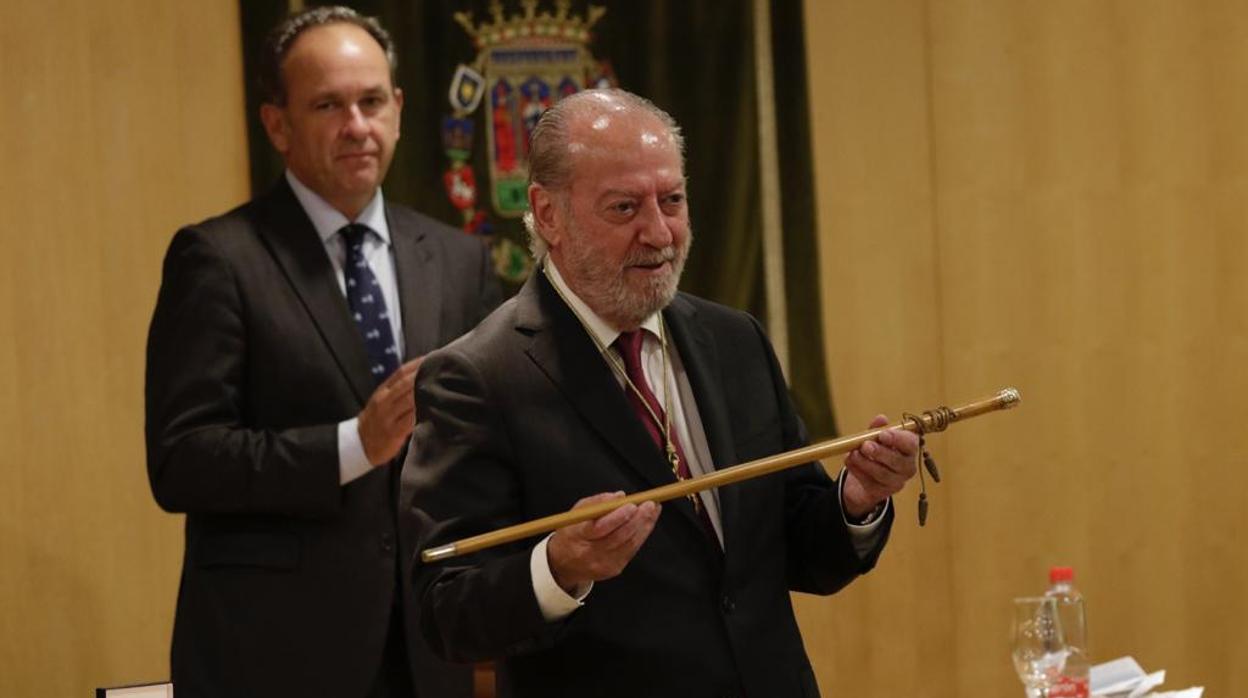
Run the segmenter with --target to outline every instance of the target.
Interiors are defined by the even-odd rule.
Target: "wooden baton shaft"
[[[1014,407],[1022,399],[1015,388],[1006,388],[992,396],[969,403],[955,409],[941,408],[896,423],[804,447],[636,493],[621,498],[582,507],[470,537],[422,551],[421,558],[426,563],[450,558],[545,533],[567,526],[598,518],[622,506],[650,501],[660,503],[712,488],[725,486],[759,477],[813,461],[848,452],[877,437],[883,430],[894,429],[927,433],[942,431],[952,423],[991,412]]]

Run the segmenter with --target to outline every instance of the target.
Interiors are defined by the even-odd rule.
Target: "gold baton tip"
[[[433,562],[456,556],[456,544],[449,544],[440,547],[428,549],[422,552],[422,561],[426,563]]]

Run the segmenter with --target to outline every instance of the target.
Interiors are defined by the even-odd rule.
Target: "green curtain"
[[[682,290],[748,311],[766,322],[762,261],[751,0],[608,0],[594,3],[608,10],[593,28],[593,56],[610,62],[620,86],[651,99],[680,122],[686,139],[688,188],[696,241],[682,281]],[[782,173],[784,246],[790,334],[790,383],[799,410],[814,437],[827,437],[836,434],[823,358],[801,0],[771,0],[779,159]],[[450,111],[447,94],[456,66],[476,57],[469,38],[452,17],[455,12],[469,11],[478,23],[489,17],[489,0],[364,0],[343,3],[379,18],[399,47],[398,83],[405,93],[401,141],[385,186],[386,195],[457,226],[463,220],[446,197],[441,177],[449,164],[441,143],[441,121]],[[247,97],[253,191],[265,191],[283,169],[255,116],[259,107],[254,81],[249,79]],[[250,77],[263,36],[287,11],[286,0],[240,0],[246,69]],[[485,136],[480,108],[476,116],[476,141],[473,159],[483,206],[488,206]],[[523,240],[519,222],[491,217],[498,235]],[[520,12],[519,2],[504,2],[507,15]],[[572,3],[572,13],[584,15],[588,2]],[[538,11],[553,10],[553,0],[543,0]]]

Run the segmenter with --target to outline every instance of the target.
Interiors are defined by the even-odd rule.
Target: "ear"
[[[557,194],[537,183],[532,183],[529,187],[528,192],[529,206],[534,218],[536,232],[544,239],[551,250],[557,250],[560,244],[564,227],[564,210],[557,198]]]
[[[285,111],[282,107],[269,103],[264,103],[260,109],[260,117],[267,135],[275,149],[284,156],[289,148],[289,138]]]
[[[396,119],[395,127],[396,131],[396,139],[400,138],[401,116],[402,109],[404,102],[404,95],[402,89],[397,87],[393,89],[393,97],[395,105]]]

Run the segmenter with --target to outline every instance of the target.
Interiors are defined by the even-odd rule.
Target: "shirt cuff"
[[[839,501],[843,503],[841,508],[843,519],[850,533],[852,545],[860,558],[866,558],[877,546],[881,526],[888,510],[891,505],[891,499],[886,500],[867,516],[865,521],[858,524],[850,522],[844,513],[842,486],[846,472],[844,467],[837,479]]]
[[[530,569],[535,595],[544,619],[549,622],[563,619],[582,606],[593,586],[592,581],[576,596],[569,595],[557,584],[550,569],[547,553],[547,546],[552,534],[546,537],[535,546],[530,559]]]
[[[344,485],[370,472],[372,467],[366,456],[358,430],[358,417],[338,423],[338,446],[340,485]]]

